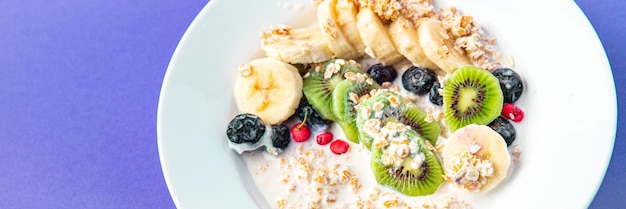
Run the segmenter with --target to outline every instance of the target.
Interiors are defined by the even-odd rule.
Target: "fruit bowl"
[[[574,2],[517,1],[505,2],[490,0],[469,1],[453,0],[435,1],[439,5],[454,5],[462,12],[473,15],[489,34],[497,38],[499,47],[514,58],[516,67],[523,76],[527,88],[520,100],[526,111],[524,122],[519,124],[518,141],[522,151],[520,161],[510,176],[497,188],[485,195],[463,196],[474,208],[579,208],[588,206],[601,182],[612,152],[616,123],[616,102],[611,70],[602,47],[592,27]],[[166,73],[160,97],[157,124],[159,153],[165,178],[173,199],[178,208],[269,208],[250,177],[244,160],[228,147],[225,132],[229,120],[238,113],[232,93],[236,73],[239,65],[264,56],[260,49],[259,32],[271,25],[284,24],[299,27],[310,25],[316,13],[309,0],[287,1],[246,1],[243,7],[241,2],[213,0],[204,8],[191,25],[176,49]]]

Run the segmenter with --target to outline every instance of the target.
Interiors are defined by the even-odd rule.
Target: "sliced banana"
[[[385,65],[391,65],[403,60],[404,58],[396,49],[390,37],[388,29],[383,23],[381,19],[368,7],[361,7],[357,16],[357,24],[360,36],[363,42],[366,46],[365,53],[371,57],[379,61]]]
[[[274,58],[260,58],[240,66],[238,75],[235,82],[234,94],[237,105],[240,111],[246,113],[251,113],[257,115],[266,123],[270,125],[279,124],[283,122],[293,115],[302,97],[302,78],[299,74],[297,68],[291,65]]]
[[[419,43],[417,29],[413,23],[409,20],[403,17],[398,17],[395,21],[391,22],[389,26],[389,32],[391,39],[399,53],[405,57],[415,65],[431,69],[432,70],[436,70],[441,69],[434,63],[425,55],[423,50]]]
[[[349,59],[355,59],[360,56],[359,52],[352,46],[349,40],[344,33],[341,28],[337,21],[337,11],[335,7],[337,0],[324,0],[317,8],[317,15],[318,23],[320,27],[322,34],[328,44],[329,49],[334,53],[336,58]]]
[[[323,62],[333,57],[334,53],[328,48],[328,45],[319,28],[306,28],[292,29],[288,26],[279,26],[261,33],[261,49],[265,52],[268,57],[272,57],[287,63],[316,63]]]
[[[442,151],[442,159],[445,175],[445,179],[461,189],[474,193],[479,193],[488,191],[492,189],[506,177],[510,164],[511,159],[504,139],[496,132],[489,127],[484,125],[479,125],[471,124],[455,131],[448,139]]]
[[[439,20],[429,18],[421,23],[418,28],[418,41],[423,50],[425,55],[434,63],[447,73],[452,73],[459,67],[465,65],[472,64],[468,57],[459,49],[454,47],[453,40],[447,33]]]
[[[348,40],[354,48],[360,54],[358,55],[363,55],[366,47],[361,39],[357,25],[357,17],[358,9],[356,0],[338,0],[336,5],[337,15],[337,20],[344,34]]]

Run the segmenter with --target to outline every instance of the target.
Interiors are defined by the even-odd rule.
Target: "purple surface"
[[[118,0],[98,1],[69,0],[51,1],[35,0],[31,1],[5,0],[0,3],[0,117],[0,208],[175,208],[169,194],[159,165],[156,134],[156,115],[158,98],[162,80],[172,53],[189,24],[209,0],[180,1],[168,0],[149,1],[145,0],[127,1]],[[626,75],[622,72],[626,66],[625,39],[626,1],[618,0],[595,1],[591,0],[577,0],[579,4],[592,23],[605,47],[615,78],[620,116],[623,112]],[[591,208],[619,208],[626,204],[626,186],[624,182],[626,166],[626,146],[624,142],[626,127],[618,125],[615,149],[607,174]],[[624,124],[624,117],[619,117],[618,124]]]

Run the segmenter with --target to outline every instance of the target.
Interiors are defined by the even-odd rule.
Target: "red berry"
[[[524,117],[524,112],[518,107],[513,104],[510,104],[506,103],[508,104],[504,104],[501,115],[506,118],[515,122],[521,122]]]
[[[345,141],[339,139],[334,141],[330,144],[330,150],[335,154],[342,154],[347,152],[349,148],[349,144]]]
[[[316,140],[319,145],[325,145],[329,143],[333,140],[333,134],[330,132],[325,132],[321,133],[316,136]]]
[[[293,139],[297,142],[304,142],[308,140],[310,138],[311,134],[310,128],[303,123],[299,123],[291,127],[291,130],[290,131]]]

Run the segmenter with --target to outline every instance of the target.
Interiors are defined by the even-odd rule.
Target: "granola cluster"
[[[484,156],[477,154],[482,147],[475,142],[472,142],[465,151],[461,153],[455,158],[450,159],[451,166],[446,171],[446,176],[445,177],[446,181],[454,183],[458,187],[466,190],[470,192],[480,192],[481,187],[486,184],[487,184],[489,177],[493,176],[494,172],[494,168],[493,163]]]
[[[430,17],[435,15],[435,9],[432,3],[432,0],[359,0],[359,5],[362,7],[368,7],[372,9],[380,18],[386,21],[394,21],[400,17],[412,20],[415,24],[419,18],[426,17]]]
[[[441,8],[438,17],[442,22],[442,26],[448,33],[450,37],[454,42],[455,47],[463,50],[468,58],[476,65],[487,70],[492,71],[503,64],[498,60],[502,58],[502,55],[495,49],[495,38],[486,36],[480,25],[476,24],[472,16],[466,15],[461,15],[455,7],[448,7],[444,8]]]
[[[348,188],[356,193],[360,190],[362,186],[359,182],[358,178],[354,175],[352,170],[346,165],[338,164],[332,164],[327,162],[324,150],[320,149],[316,150],[305,150],[302,144],[297,149],[297,153],[290,156],[282,156],[279,160],[279,166],[282,171],[282,178],[280,182],[287,185],[289,195],[296,195],[298,201],[290,202],[288,198],[276,200],[276,205],[278,209],[289,208],[324,208],[344,204],[337,202],[338,196]]]
[[[472,16],[466,15],[461,15],[456,7],[448,7],[440,8],[438,12],[432,3],[432,0],[359,0],[358,2],[361,7],[369,7],[382,19],[388,22],[394,21],[400,17],[408,19],[417,27],[420,23],[420,19],[427,18],[433,18],[441,20],[443,26],[447,33],[445,37],[454,42],[453,46],[457,49],[462,49],[467,57],[476,65],[490,71],[504,65],[512,67],[512,60],[508,57],[504,57],[495,47],[495,38],[486,35],[480,25],[476,24]],[[440,56],[446,56],[451,49],[444,47],[440,49]]]

